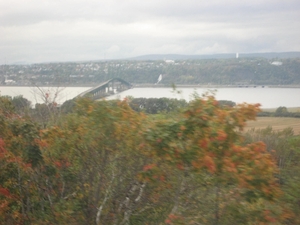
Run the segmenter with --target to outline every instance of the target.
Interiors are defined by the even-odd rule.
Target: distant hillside
[[[200,59],[225,59],[236,58],[236,53],[227,53],[225,54],[221,54],[201,55],[190,55],[170,54],[156,54],[144,55],[131,58],[128,60],[163,60],[167,59],[174,60],[179,60]],[[267,53],[239,53],[239,58],[265,58],[269,59],[280,58],[300,58],[300,52],[271,52]]]
[[[0,68],[0,85],[5,84],[9,85],[10,80],[14,81],[14,85],[34,85],[87,86],[95,86],[110,79],[117,77],[123,79],[132,84],[153,84],[157,83],[159,77],[163,78],[159,82],[160,85],[170,86],[171,84],[182,85],[236,85],[234,86],[279,85],[300,86],[300,53],[292,52],[294,53],[271,53],[249,54],[239,54],[239,59],[235,59],[235,54],[211,55],[205,57],[212,57],[196,59],[197,56],[177,55],[151,55],[129,60],[112,60],[93,62],[85,62],[53,63],[26,65],[2,65]]]

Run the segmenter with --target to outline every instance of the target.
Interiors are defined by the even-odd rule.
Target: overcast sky
[[[33,63],[57,61],[69,61],[125,58],[148,54],[199,54],[273,52],[300,51],[300,0],[294,0],[157,0],[0,0],[0,64],[8,64],[22,62]]]

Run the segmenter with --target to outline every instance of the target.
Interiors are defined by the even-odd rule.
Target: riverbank
[[[226,85],[210,84],[204,85],[206,84],[175,84],[173,85],[177,88],[300,88],[300,85]],[[63,87],[94,87],[100,84],[96,83],[94,84],[83,84],[65,85],[61,84],[45,85],[15,85],[17,84],[9,85],[0,85],[0,87]],[[154,84],[146,83],[144,84],[132,84],[132,88],[169,88],[173,86],[172,84]]]
[[[195,85],[197,84],[174,84],[175,87],[178,88],[300,88],[300,85],[226,85],[210,84],[206,85],[202,84]],[[169,88],[173,85],[158,84],[134,84],[133,87],[142,88]]]
[[[123,92],[119,92],[108,99],[123,99],[128,96],[131,96],[135,98],[173,98],[184,99],[188,102],[196,96],[194,95],[201,96],[210,90],[215,91],[214,93],[217,100],[228,100],[237,103],[241,103],[246,102],[250,104],[256,103],[260,103],[262,108],[277,108],[281,106],[288,107],[300,107],[300,102],[297,96],[300,96],[300,88],[257,88],[222,87],[218,88],[215,86],[206,86],[202,88],[199,86],[191,86],[187,87],[177,86],[175,92],[171,87],[165,86],[157,86],[151,87],[142,87],[136,86]],[[43,93],[48,93],[52,97],[57,96],[54,94],[60,93],[56,98],[59,99],[58,103],[62,103],[67,100],[71,99],[86,91],[92,87],[47,87],[49,86],[41,87],[21,87],[5,86],[0,88],[0,96],[17,96],[21,95],[34,103],[41,103],[44,101],[39,97]]]

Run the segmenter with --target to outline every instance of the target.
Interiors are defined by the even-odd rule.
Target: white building
[[[172,64],[176,61],[172,60],[165,60],[165,63],[170,64]]]
[[[279,61],[275,61],[271,63],[272,65],[281,66],[283,63]]]
[[[5,80],[5,84],[6,84],[10,85],[16,83],[14,80],[12,80],[8,79],[10,80]]]

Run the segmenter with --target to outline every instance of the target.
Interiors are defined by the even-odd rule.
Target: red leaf
[[[227,134],[222,130],[218,131],[217,141],[218,140],[219,141],[223,141],[227,138]]]
[[[152,168],[156,166],[156,164],[148,164],[150,165],[146,165],[143,167],[143,171],[147,171],[152,169]]]
[[[8,191],[6,188],[4,188],[0,187],[0,194],[5,195],[3,196],[9,197],[10,195],[9,189]]]

